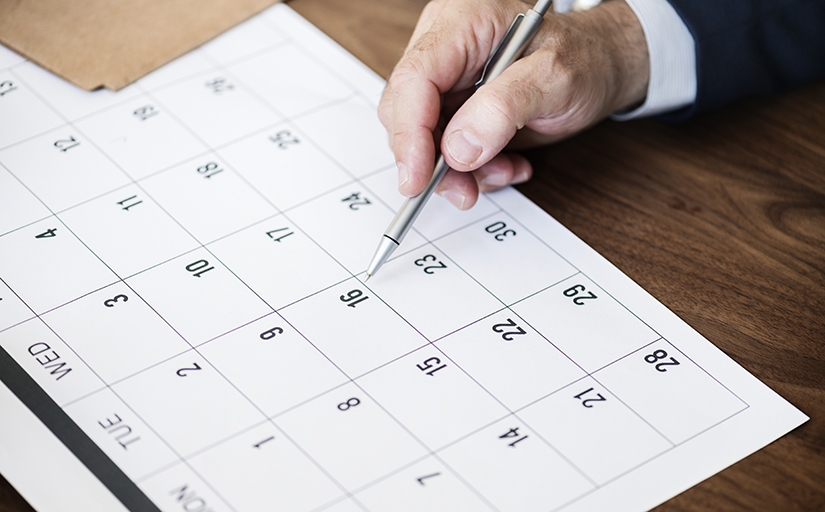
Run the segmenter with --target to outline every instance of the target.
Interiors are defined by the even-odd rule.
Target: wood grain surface
[[[676,125],[647,120],[618,123],[608,121],[569,141],[526,153],[536,168],[534,180],[518,188],[741,365],[812,418],[809,422],[772,444],[658,507],[662,511],[825,511],[825,84],[819,83],[780,97],[751,99]],[[425,0],[292,0],[289,4],[385,78],[405,47]],[[0,480],[0,510],[14,512],[32,510],[4,480]]]

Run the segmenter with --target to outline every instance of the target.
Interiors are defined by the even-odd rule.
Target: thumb
[[[442,152],[450,167],[459,171],[472,171],[485,164],[502,151],[518,130],[524,127],[527,123],[543,114],[545,94],[536,82],[535,64],[529,57],[516,62],[495,79],[479,88],[459,109],[444,129],[442,143]]]

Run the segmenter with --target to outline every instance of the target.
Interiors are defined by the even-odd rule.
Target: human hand
[[[587,128],[614,112],[641,102],[645,97],[649,74],[648,52],[640,23],[624,0],[611,0],[583,13],[549,14],[522,58],[473,94],[474,88],[488,57],[517,14],[533,7],[518,0],[433,0],[425,6],[406,51],[390,77],[379,106],[379,117],[387,130],[398,167],[399,192],[410,197],[420,193],[432,177],[437,142],[440,138],[440,150],[451,168],[435,191],[463,210],[474,206],[479,193],[526,181],[532,176],[532,166],[522,155],[502,152],[520,129],[531,146],[559,140]]]

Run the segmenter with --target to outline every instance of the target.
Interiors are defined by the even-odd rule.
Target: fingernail
[[[481,184],[484,187],[497,188],[505,187],[508,183],[506,174],[500,173],[494,173],[489,175],[488,175],[482,179]]]
[[[523,170],[518,173],[514,178],[512,182],[514,184],[518,184],[526,182],[530,178],[530,174],[529,170]]]
[[[439,194],[446,199],[460,210],[464,210],[464,205],[466,198],[463,194],[452,190],[448,190]]]
[[[481,155],[483,149],[479,140],[471,133],[465,130],[456,130],[450,134],[446,144],[448,152],[457,161],[466,165],[472,165]]]
[[[398,178],[398,190],[401,191],[405,184],[409,181],[410,177],[410,173],[408,168],[405,164],[401,162],[397,162]]]

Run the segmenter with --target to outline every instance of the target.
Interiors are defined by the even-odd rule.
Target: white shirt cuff
[[[695,102],[697,86],[696,61],[694,39],[685,24],[667,0],[625,0],[640,21],[647,43],[650,65],[650,78],[646,99],[642,105],[630,111],[612,114],[611,118],[617,120],[626,120],[644,116],[650,116],[684,107]]]

